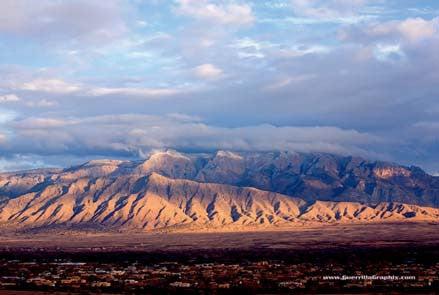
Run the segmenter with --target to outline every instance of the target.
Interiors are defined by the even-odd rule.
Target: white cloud
[[[391,59],[392,56],[402,57],[404,56],[404,52],[402,50],[400,45],[396,44],[377,44],[376,49],[375,47],[374,53],[377,59],[379,60],[383,60],[383,61]]]
[[[265,56],[264,51],[268,50],[278,46],[277,44],[273,44],[269,42],[260,42],[250,38],[246,37],[245,38],[241,38],[234,41],[230,46],[232,48],[236,48],[238,51],[238,56],[245,58],[251,57],[256,58],[264,58]]]
[[[431,21],[427,21],[421,18],[410,18],[396,25],[396,27],[409,41],[414,42],[424,39],[430,38],[434,36],[438,36],[439,18],[436,18]]]
[[[32,0],[2,0],[0,3],[0,31],[1,33],[34,38],[46,41],[54,39],[63,39],[69,42],[73,41],[98,43],[111,41],[115,38],[127,32],[128,28],[123,18],[123,14],[126,13],[125,5],[121,5],[122,1],[114,0],[101,1],[95,0],[62,1],[50,0],[38,0],[38,3]]]
[[[158,97],[174,95],[179,94],[186,91],[182,89],[164,88],[131,88],[127,87],[121,88],[109,88],[103,87],[101,88],[93,88],[87,92],[90,95],[94,96],[117,95],[137,96],[142,97]]]
[[[36,160],[33,156],[27,155],[15,155],[13,156],[8,158],[2,157],[0,157],[0,171],[18,171],[28,169],[33,169],[45,167],[48,166],[41,160]],[[0,144],[1,142],[1,137],[0,139]]]
[[[304,45],[302,46],[297,46],[289,48],[279,48],[275,53],[276,56],[287,58],[292,58],[299,57],[310,54],[325,54],[330,52],[331,48],[326,46],[318,45],[310,45],[306,46]]]
[[[142,27],[146,27],[148,26],[148,22],[144,20],[137,20],[136,22],[137,26]]]
[[[31,100],[24,100],[20,97],[14,94],[8,94],[0,96],[0,103],[11,103],[9,102],[15,103],[19,103],[19,105],[24,105],[30,107],[52,107],[56,105],[56,102],[50,100],[44,99],[39,100],[35,101]]]
[[[297,76],[292,76],[286,77],[279,79],[276,81],[263,88],[263,90],[273,91],[278,90],[295,83],[299,83],[305,81],[306,81],[315,77],[314,75],[295,75]]]
[[[143,147],[180,145],[186,149],[219,145],[235,148],[252,146],[261,148],[273,143],[257,140],[257,132],[271,140],[268,129],[285,137],[297,135],[297,130],[263,127],[259,124],[267,122],[281,125],[336,126],[345,131],[352,129],[375,132],[394,140],[417,144],[416,148],[399,149],[398,145],[376,146],[371,149],[389,154],[397,161],[417,161],[414,150],[423,150],[430,158],[423,163],[431,162],[438,148],[421,143],[422,131],[406,141],[404,130],[417,119],[433,120],[438,113],[435,99],[438,95],[439,41],[436,22],[430,13],[401,20],[402,7],[391,5],[384,7],[386,11],[375,19],[372,5],[354,1],[316,0],[297,2],[303,9],[291,9],[291,0],[275,2],[287,3],[290,7],[269,8],[257,1],[228,0],[222,1],[174,1],[151,9],[150,1],[144,1],[132,18],[125,18],[133,30],[121,35],[125,22],[117,10],[118,6],[128,6],[135,2],[109,0],[109,15],[105,9],[96,12],[93,8],[107,5],[107,1],[94,0],[62,1],[56,0],[22,1],[0,1],[0,17],[0,35],[5,36],[3,47],[14,48],[21,44],[20,51],[5,53],[10,62],[17,61],[20,65],[4,64],[0,69],[0,96],[14,93],[22,99],[18,102],[10,102],[11,98],[3,98],[0,111],[13,110],[15,118],[57,116],[71,123],[66,127],[36,128],[12,127],[6,134],[13,139],[16,131],[21,134],[19,142],[37,142],[36,149],[47,145],[46,154],[56,150],[62,155],[102,151],[108,142],[108,155],[118,156],[124,146]],[[150,124],[141,116],[138,124],[122,121],[120,114],[132,112],[149,114],[178,113]],[[358,143],[334,143],[326,139],[317,145],[317,140],[304,142],[312,149],[320,144],[350,150],[369,148]],[[355,30],[350,30],[345,43],[333,39],[333,33],[341,24],[356,23]],[[114,129],[112,124],[90,119],[105,114],[114,120],[115,135],[105,134],[99,148],[91,148],[99,142],[99,132]],[[170,139],[147,133],[159,129],[163,135],[168,133],[166,122],[182,122],[185,129],[179,129],[170,123]],[[234,126],[238,128],[220,128],[187,118],[180,113],[189,113],[219,126]],[[279,146],[298,146],[301,137],[297,136],[298,142],[279,139]],[[282,24],[260,24],[260,18],[270,18]],[[16,144],[17,151],[31,149],[32,145]],[[147,30],[140,28],[137,20],[148,21]],[[310,27],[294,24],[332,22]],[[78,12],[85,6],[94,12],[83,15]],[[184,131],[188,131],[187,138],[171,139]],[[213,140],[216,135],[233,139],[231,144],[226,140]],[[241,33],[236,31],[257,21],[255,28],[246,27]],[[78,44],[84,43],[86,47],[71,46],[71,39]],[[190,128],[198,130],[200,135],[188,132]],[[233,10],[231,5],[238,5],[242,10]],[[1,125],[5,123],[5,117],[0,113]],[[39,135],[47,140],[30,139]],[[87,122],[78,118],[90,115]],[[395,134],[395,126],[400,130],[401,136]],[[256,125],[255,129],[238,127]],[[5,2],[17,7],[7,8]],[[208,87],[210,81],[215,83],[215,87]],[[250,130],[259,130],[250,136]],[[311,128],[305,132],[318,132]],[[20,18],[20,12],[28,19]],[[387,21],[394,17],[399,20]]]
[[[54,154],[63,153],[67,154],[84,152],[89,155],[99,155],[105,153],[124,153],[128,155],[136,155],[141,151],[165,148],[207,150],[227,149],[249,151],[281,150],[304,151],[315,151],[366,155],[367,151],[359,147],[365,145],[380,142],[377,138],[371,135],[351,130],[347,130],[334,127],[295,127],[291,126],[277,127],[270,125],[261,125],[233,128],[220,127],[204,124],[197,118],[182,115],[156,116],[126,114],[122,115],[101,116],[80,118],[66,118],[36,117],[10,121],[6,126],[16,134],[10,144],[15,153]]]
[[[60,94],[66,94],[79,91],[82,88],[78,85],[69,83],[62,80],[56,79],[36,79],[29,81],[25,82],[15,85],[15,88],[21,90],[29,91],[44,92]]]
[[[196,76],[200,78],[207,79],[218,79],[223,73],[223,71],[219,68],[212,64],[203,64],[194,68],[193,71]]]
[[[370,24],[365,26],[356,26],[343,28],[339,33],[339,39],[347,41],[357,41],[361,43],[379,42],[388,41],[400,41],[408,43],[416,43],[427,39],[438,38],[439,36],[439,16],[431,20],[427,20],[420,18],[410,18],[400,21],[390,21]]]
[[[238,50],[237,55],[240,57],[248,57],[261,58],[278,57],[289,58],[300,57],[309,54],[323,54],[331,52],[331,48],[327,46],[316,44],[288,46],[283,45],[283,44],[267,42],[268,41],[258,41],[247,37],[239,39],[233,41],[229,47],[234,48]]]
[[[18,102],[21,101],[21,98],[14,94],[5,94],[0,96],[0,103],[14,102]]]
[[[26,102],[26,106],[31,107],[37,107],[44,108],[53,107],[57,105],[58,104],[54,101],[45,99],[40,99],[42,100],[34,101],[30,101]]]
[[[0,144],[5,144],[7,140],[7,138],[5,134],[0,133]]]
[[[297,16],[301,16],[312,19],[315,19],[319,22],[326,22],[332,20],[337,20],[342,23],[344,19],[347,22],[355,22],[355,17],[359,17],[359,13],[360,9],[366,5],[368,1],[364,0],[291,0],[291,2],[294,12]],[[302,22],[307,19],[302,18]]]
[[[152,97],[160,97],[181,94],[190,91],[187,87],[163,88],[122,87],[99,87],[92,85],[66,82],[66,81],[56,78],[40,78],[38,79],[29,79],[25,81],[8,81],[5,85],[8,89],[32,92],[43,92],[47,94],[53,94],[62,95],[75,94],[89,96],[124,95],[125,96]],[[37,101],[26,101],[26,106],[47,107],[54,106],[56,103],[52,100],[42,99]],[[13,95],[7,95],[0,97],[0,101],[12,101],[18,98]],[[208,69],[206,69],[206,73],[208,74]],[[212,76],[213,72],[210,73]]]
[[[9,110],[4,110],[0,109],[0,124],[3,124],[13,120],[13,119],[17,117],[15,116],[18,115],[14,112],[8,111]]]
[[[18,121],[12,121],[8,123],[14,128],[33,129],[48,129],[52,128],[63,127],[72,122],[71,120],[67,120],[59,118],[28,118]]]
[[[356,24],[373,19],[375,17],[368,15],[353,15],[351,16],[344,16],[324,17],[320,18],[310,17],[296,17],[274,18],[263,18],[257,21],[263,23],[275,24],[284,23],[287,25],[306,25],[329,24]]]
[[[225,4],[215,4],[207,0],[178,0],[176,10],[178,14],[190,16],[205,21],[225,25],[237,25],[239,26],[252,24],[254,20],[251,7],[246,4],[240,4],[230,1]]]

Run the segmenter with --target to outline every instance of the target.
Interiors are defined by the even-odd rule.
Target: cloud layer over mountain
[[[316,151],[358,155],[419,165],[431,172],[439,171],[438,73],[439,69],[439,4],[432,0],[419,3],[387,0],[323,1],[282,0],[270,1],[211,0],[147,1],[54,1],[5,0],[0,5],[0,51],[0,169],[69,164],[96,157],[140,157],[151,150],[169,148],[191,151],[210,151],[219,149]]]

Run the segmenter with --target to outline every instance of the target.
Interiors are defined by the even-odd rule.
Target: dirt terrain
[[[253,249],[257,248],[276,249],[296,249],[355,246],[379,246],[424,245],[439,244],[439,225],[427,223],[415,223],[375,224],[336,224],[320,226],[304,226],[287,229],[281,228],[277,230],[265,231],[232,232],[180,233],[164,232],[142,233],[113,233],[109,234],[70,232],[27,234],[0,234],[0,248],[4,250],[22,248],[28,249],[43,248],[47,250],[91,251],[115,251],[122,250],[145,251],[166,251],[198,249]]]

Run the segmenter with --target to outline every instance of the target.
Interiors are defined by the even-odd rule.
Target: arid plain
[[[144,233],[106,233],[62,232],[55,233],[1,234],[0,239],[0,247],[12,249],[24,248],[28,249],[41,248],[48,250],[87,251],[91,250],[98,251],[172,251],[204,249],[296,249],[317,248],[331,248],[355,246],[379,247],[385,246],[424,245],[439,244],[439,225],[432,223],[408,223],[366,224],[341,224],[306,226],[302,226],[264,230],[260,228],[256,228],[245,231],[222,232],[218,231],[202,232],[177,232],[167,231]]]

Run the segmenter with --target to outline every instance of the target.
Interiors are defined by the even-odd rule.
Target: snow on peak
[[[84,166],[94,166],[111,165],[118,165],[122,163],[124,161],[120,160],[104,159],[95,159],[97,160],[92,160],[87,162]]]
[[[237,160],[242,160],[243,158],[243,157],[235,153],[229,151],[225,151],[221,150],[217,152],[216,157],[224,157],[231,158]]]
[[[174,150],[158,150],[160,151],[155,151],[151,153],[149,159],[155,159],[160,158],[164,156],[167,156],[176,158],[180,158],[189,159],[188,157],[183,154],[178,152]]]

